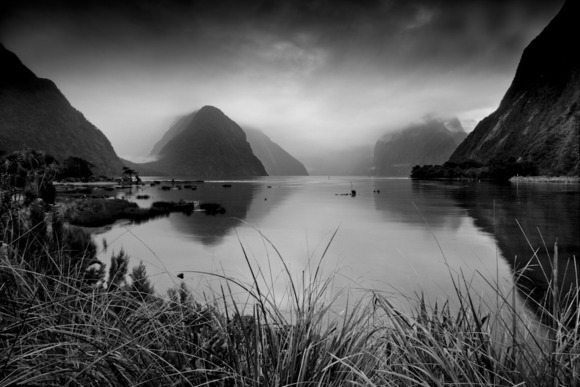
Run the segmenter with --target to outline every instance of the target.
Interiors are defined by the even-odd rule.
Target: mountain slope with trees
[[[513,81],[502,100],[498,109],[479,123],[474,130],[452,155],[449,161],[459,163],[471,159],[483,164],[513,158],[517,161],[534,163],[537,167],[538,173],[544,175],[558,175],[579,176],[580,169],[580,52],[577,48],[580,44],[580,28],[577,20],[580,13],[580,1],[567,1],[561,10],[541,33],[528,46],[523,53]]]
[[[102,132],[88,121],[80,112],[73,107],[51,80],[39,78],[20,61],[17,56],[0,44],[0,61],[3,69],[0,73],[0,150],[8,152],[29,148],[45,152],[52,155],[61,162],[70,157],[79,157],[91,163],[94,167],[95,174],[116,175],[120,173],[122,165],[110,142]]]

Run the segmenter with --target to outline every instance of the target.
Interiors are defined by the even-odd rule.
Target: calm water
[[[345,289],[355,292],[371,289],[387,293],[411,295],[421,290],[431,299],[446,298],[453,293],[452,275],[456,279],[460,272],[484,298],[488,296],[485,279],[511,290],[513,273],[532,259],[533,270],[527,273],[526,280],[518,280],[519,289],[532,289],[539,295],[545,288],[542,270],[550,270],[545,245],[550,256],[556,239],[559,246],[560,268],[573,266],[580,250],[578,185],[496,185],[488,183],[465,183],[416,182],[406,179],[302,177],[283,178],[266,178],[227,182],[232,188],[223,188],[223,181],[197,183],[197,190],[161,190],[160,186],[148,187],[123,194],[129,199],[139,195],[151,195],[149,200],[135,200],[144,208],[158,200],[195,200],[220,203],[226,210],[226,214],[211,216],[196,212],[189,216],[178,213],[141,224],[120,223],[95,237],[100,246],[105,239],[109,248],[99,256],[105,262],[109,261],[111,253],[122,248],[130,255],[132,264],[145,262],[157,288],[162,291],[179,282],[177,273],[184,273],[186,282],[200,294],[218,286],[218,278],[203,273],[219,273],[247,282],[251,278],[244,252],[270,288],[283,298],[288,289],[283,273],[283,267],[272,245],[277,249],[297,281],[308,280],[319,265],[323,268],[323,278],[333,277],[331,295]],[[561,270],[561,281],[577,281],[572,270]],[[356,197],[344,196],[352,190],[356,190]],[[334,231],[337,235],[329,246]]]

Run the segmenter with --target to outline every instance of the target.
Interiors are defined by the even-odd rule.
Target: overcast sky
[[[373,143],[382,133],[398,129],[430,113],[446,116],[457,115],[468,130],[496,108],[512,80],[522,51],[557,13],[564,1],[507,0],[503,1],[336,0],[238,1],[203,0],[163,1],[118,1],[114,0],[52,1],[2,0],[0,7],[0,41],[39,76],[53,80],[72,104],[108,136],[120,157],[134,158],[148,154],[154,143],[177,117],[208,105],[216,106],[240,125],[260,129],[296,156],[308,155],[314,149],[338,148]]]

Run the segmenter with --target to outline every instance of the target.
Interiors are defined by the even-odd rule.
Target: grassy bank
[[[274,284],[267,285],[258,268],[251,265],[241,246],[239,255],[246,260],[255,280],[247,284],[215,274],[222,279],[222,286],[206,299],[196,299],[185,283],[181,283],[164,295],[156,293],[142,264],[129,271],[129,258],[122,252],[113,256],[106,267],[95,258],[95,249],[89,236],[78,230],[64,225],[58,215],[37,203],[28,208],[3,208],[0,232],[4,241],[0,253],[0,385],[141,386],[173,385],[178,386],[334,386],[499,385],[568,386],[576,384],[580,367],[580,333],[577,313],[578,300],[575,294],[560,308],[543,308],[548,326],[540,327],[513,307],[514,289],[504,290],[494,284],[489,284],[497,293],[497,305],[480,305],[470,290],[469,281],[450,275],[455,285],[457,303],[427,305],[421,296],[407,300],[410,313],[404,313],[393,305],[399,301],[373,292],[336,313],[330,293],[331,278],[323,278],[316,264],[309,274],[296,279],[288,270],[279,277],[287,285],[283,303],[273,295]]]

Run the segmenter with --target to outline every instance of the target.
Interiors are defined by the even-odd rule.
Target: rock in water
[[[61,161],[71,156],[83,158],[95,166],[94,173],[112,176],[121,174],[122,165],[111,144],[104,134],[87,120],[80,112],[73,107],[51,80],[39,78],[20,61],[17,56],[0,44],[0,63],[2,67],[0,74],[0,150],[8,152],[22,149],[26,147],[46,152]]]
[[[471,159],[484,163],[494,160],[504,160],[512,156],[517,160],[535,162],[541,175],[580,175],[580,49],[580,25],[577,20],[580,13],[580,2],[576,0],[568,0],[560,11],[548,25],[525,49],[516,72],[515,78],[502,100],[498,109],[479,123],[474,130],[451,156],[450,161],[460,162]]]

